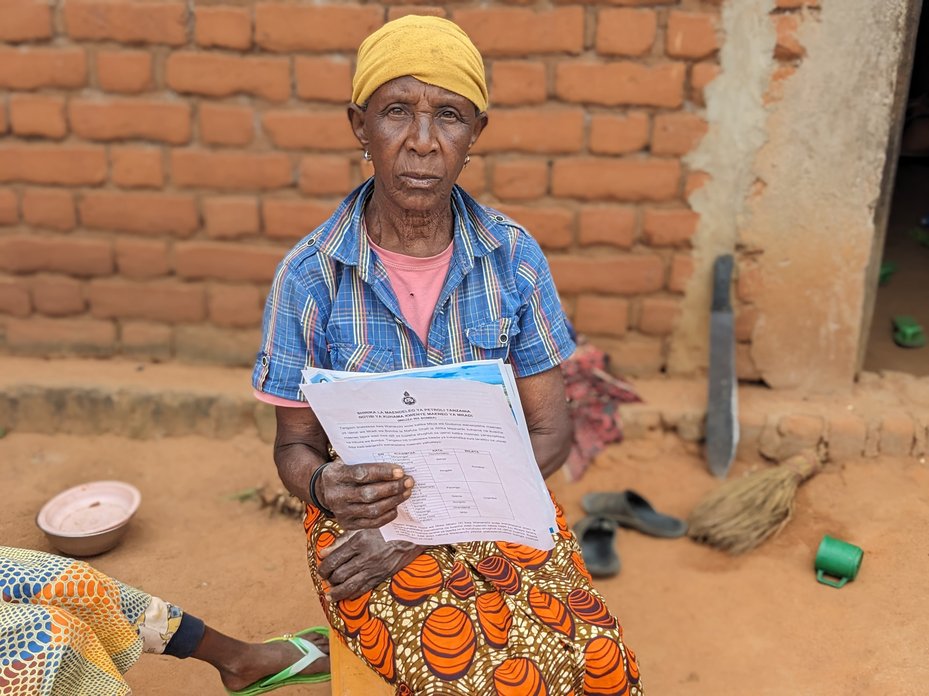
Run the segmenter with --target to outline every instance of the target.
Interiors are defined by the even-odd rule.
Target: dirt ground
[[[637,651],[650,696],[759,696],[789,694],[824,696],[853,693],[925,694],[929,680],[929,466],[917,460],[871,459],[832,465],[799,491],[795,518],[779,537],[744,557],[732,558],[684,539],[661,540],[622,530],[617,541],[624,568],[617,578],[599,584],[614,612],[620,615],[629,644]],[[4,544],[51,550],[33,520],[44,501],[64,488],[90,479],[116,478],[132,482],[142,491],[143,503],[120,547],[91,561],[105,572],[178,603],[228,634],[256,640],[320,623],[322,615],[306,574],[301,524],[295,520],[267,515],[253,503],[232,501],[229,494],[275,478],[268,445],[246,437],[223,442],[191,437],[137,442],[112,436],[85,437],[12,434],[0,440],[0,489],[7,493],[0,517],[0,538]],[[589,490],[637,489],[663,511],[682,516],[715,484],[698,457],[670,436],[632,441],[607,451],[580,483],[567,484],[559,474],[552,483],[572,522],[580,516],[579,497]],[[191,660],[181,663],[166,657],[144,656],[126,677],[137,693],[147,696],[224,693],[212,668]],[[866,550],[858,579],[839,591],[816,583],[812,569],[815,548],[825,533],[854,542]],[[327,694],[327,686],[295,687],[285,693]],[[731,475],[739,475],[756,464],[739,463]]]

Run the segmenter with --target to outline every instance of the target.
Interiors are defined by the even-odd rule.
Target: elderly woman
[[[377,528],[394,518],[416,483],[390,462],[347,465],[329,451],[327,434],[300,395],[301,369],[307,365],[350,371],[382,371],[476,359],[502,358],[513,366],[537,461],[546,477],[561,467],[570,446],[570,429],[560,365],[575,349],[546,260],[534,239],[520,225],[481,205],[455,184],[487,122],[488,97],[482,58],[465,33],[452,22],[432,17],[410,16],[390,22],[367,38],[359,49],[348,120],[375,175],[348,196],[329,219],[295,246],[280,263],[266,306],[263,344],[252,376],[257,397],[276,405],[275,464],[288,491],[307,502],[306,528],[310,571],[329,621],[348,646],[400,694],[643,694],[634,653],[623,644],[621,627],[592,586],[575,541],[558,507],[559,532],[555,548],[548,553],[510,543],[477,542],[433,547],[385,541]],[[338,542],[346,529],[358,531]]]

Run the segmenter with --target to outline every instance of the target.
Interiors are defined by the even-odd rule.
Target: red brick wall
[[[621,369],[638,373],[661,370],[692,264],[690,244],[697,222],[685,196],[705,179],[681,162],[704,134],[703,88],[717,74],[718,3],[695,0],[616,0],[601,3],[447,2],[442,7],[340,2],[325,4],[236,1],[229,5],[174,2],[4,0],[0,7],[0,319],[6,351],[30,354],[81,354],[248,363],[256,348],[261,308],[276,262],[290,245],[326,217],[340,198],[367,175],[345,116],[354,51],[361,39],[387,19],[413,11],[445,14],[466,29],[485,56],[491,88],[491,122],[461,180],[468,190],[526,224],[547,251],[563,298],[578,328],[609,347]]]

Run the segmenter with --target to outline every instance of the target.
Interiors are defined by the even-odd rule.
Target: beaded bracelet
[[[316,484],[322,472],[332,461],[325,461],[316,468],[311,477],[308,488],[309,497],[313,505],[325,516],[329,518],[334,518],[334,513],[322,504],[316,494]]]

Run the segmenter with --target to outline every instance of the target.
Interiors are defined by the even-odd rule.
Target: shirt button
[[[506,334],[501,334],[499,337],[500,343],[505,344],[508,342],[508,335]]]

